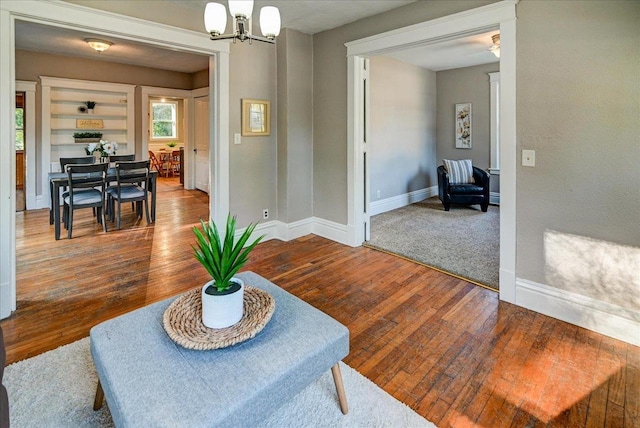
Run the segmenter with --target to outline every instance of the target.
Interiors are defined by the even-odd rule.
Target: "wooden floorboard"
[[[350,353],[345,362],[440,427],[640,427],[640,348],[583,329],[501,301],[496,293],[442,273],[369,248],[351,248],[311,234],[289,242],[273,240],[257,245],[245,270],[253,270],[345,324],[350,330]],[[87,336],[91,327],[107,319],[197,287],[208,280],[206,272],[192,256],[193,226],[208,215],[208,196],[198,191],[184,191],[175,179],[159,179],[157,222],[149,227],[125,206],[122,230],[103,232],[90,213],[79,212],[74,221],[74,238],[55,241],[46,210],[16,213],[16,243],[18,309],[10,318],[1,321],[7,347],[8,363],[28,358]]]

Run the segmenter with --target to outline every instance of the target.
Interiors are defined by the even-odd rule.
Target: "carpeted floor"
[[[98,412],[92,410],[97,378],[89,348],[89,339],[85,338],[41,355],[10,365],[6,368],[3,382],[9,392],[11,426],[15,428],[27,427],[113,427],[113,422],[106,403]],[[432,428],[436,427],[347,365],[341,363],[341,370],[349,407],[348,415],[343,415],[340,410],[333,380],[329,371],[265,420],[261,427],[279,428],[296,427],[419,427]]]
[[[371,239],[367,242],[368,246],[396,254],[485,285],[497,290],[499,283],[499,206],[489,206],[488,212],[483,213],[478,205],[468,206],[452,206],[449,212],[445,211],[437,196],[420,202],[374,216],[371,220]]]

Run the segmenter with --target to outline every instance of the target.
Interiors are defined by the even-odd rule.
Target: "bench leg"
[[[340,406],[342,413],[346,415],[348,412],[348,406],[340,369],[339,367],[339,363],[336,363],[331,369],[339,400]]]
[[[98,381],[97,388],[94,403],[93,409],[94,411],[99,410],[102,406],[104,398],[104,393],[99,380]]]

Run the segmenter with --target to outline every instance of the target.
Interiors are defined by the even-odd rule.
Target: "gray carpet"
[[[98,412],[92,410],[97,378],[89,348],[89,339],[85,338],[57,349],[8,366],[5,371],[4,382],[9,392],[11,427],[16,428],[27,427],[114,427],[106,403]],[[341,363],[341,369],[350,412],[345,416],[340,411],[334,384],[329,372],[313,383],[264,421],[263,427],[279,428],[296,427],[421,427],[432,428],[436,426],[414,412],[409,407],[398,401],[347,365]]]
[[[367,245],[420,262],[488,286],[497,290],[499,282],[499,206],[489,206],[488,212],[483,213],[478,205],[468,206],[452,206],[449,212],[445,211],[437,196],[420,202],[374,216],[371,220],[371,238]]]

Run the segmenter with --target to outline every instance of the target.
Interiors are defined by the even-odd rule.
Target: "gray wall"
[[[269,209],[271,219],[277,218],[277,125],[278,121],[276,79],[276,47],[270,44],[260,43],[237,43],[231,45],[230,64],[230,109],[229,113],[230,153],[230,213],[237,216],[239,225],[243,225],[261,220],[263,209]],[[243,98],[269,100],[271,105],[271,136],[243,136],[241,145],[233,144],[234,133],[241,133],[241,102]]]
[[[438,165],[442,165],[442,159],[471,159],[474,165],[486,170],[490,165],[490,92],[489,77],[487,73],[499,71],[499,63],[493,63],[470,67],[436,72],[437,84],[437,157]],[[455,103],[472,102],[472,149],[456,149],[455,144]]]
[[[370,144],[369,155],[371,202],[396,196],[437,185],[435,136],[436,114],[436,73],[422,68],[384,57],[372,57],[370,63]],[[376,195],[380,190],[380,198]]]
[[[569,246],[562,259],[545,261],[545,237],[552,233],[573,234],[601,241],[640,247],[640,241],[640,1],[579,1],[569,2],[523,1],[517,6],[517,127],[518,161],[520,166],[520,149],[536,150],[536,168],[517,166],[517,276],[544,283],[556,263],[571,263],[585,258],[578,245]],[[594,293],[595,282],[615,280],[606,270],[594,271],[588,283],[577,284],[583,294]],[[577,285],[568,280],[561,283],[552,281],[554,286],[564,288]],[[639,267],[637,262],[626,267],[637,276]],[[628,296],[639,293],[637,289],[628,291]],[[605,289],[597,293],[602,297],[608,293]],[[604,253],[599,261],[604,262],[608,256]]]
[[[313,106],[312,75],[313,53],[312,36],[295,31],[286,29],[279,36],[277,46],[278,74],[277,78],[278,88],[278,169],[278,219],[286,223],[290,223],[313,216],[312,196],[313,192],[313,161],[312,154]]]

